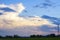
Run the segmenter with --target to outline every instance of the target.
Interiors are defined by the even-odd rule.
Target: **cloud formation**
[[[27,35],[36,34],[40,34],[45,33],[46,34],[48,32],[38,31],[37,27],[38,28],[40,26],[44,25],[48,25],[52,27],[53,26],[55,25],[51,23],[53,22],[51,22],[46,19],[44,19],[38,16],[30,17],[25,17],[27,18],[23,17],[20,17],[18,16],[25,8],[22,3],[18,3],[20,4],[9,4],[11,5],[0,4],[0,8],[8,8],[13,10],[15,11],[11,11],[9,12],[10,11],[5,11],[0,9],[0,13],[4,13],[1,15],[0,16],[0,29],[4,30],[2,29],[7,30],[4,32],[9,31],[7,34],[10,32],[11,32],[10,35],[11,33],[14,34],[15,33],[21,35],[21,34],[27,36],[25,35],[29,34]],[[21,32],[21,33],[20,34],[20,32]],[[23,33],[24,34],[22,34],[22,33]]]

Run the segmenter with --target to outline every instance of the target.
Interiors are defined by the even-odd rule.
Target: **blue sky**
[[[39,6],[44,4],[41,3],[49,3],[45,1],[48,1],[46,0],[0,0],[0,4],[8,4],[6,5],[19,3],[21,2],[26,8],[25,10],[28,12],[24,12],[24,10],[21,15],[22,16],[30,16],[37,15],[38,16],[47,15],[60,18],[59,14],[60,16],[60,0],[48,0],[49,2],[52,6],[50,6],[47,8],[42,7],[44,8],[37,7],[33,7],[36,5],[40,5]],[[48,5],[47,4],[47,6],[48,6]],[[33,10],[33,11],[32,12],[32,10]]]
[[[54,24],[54,22],[60,20],[58,18],[60,18],[60,0],[0,0],[0,13],[1,11],[0,16],[1,14],[0,19],[0,32],[1,34],[0,35],[9,35],[18,34],[22,36],[25,36],[33,34],[44,34],[57,33],[57,28],[56,30],[57,26],[58,25]],[[39,17],[44,15],[49,15],[47,17],[48,19],[41,17]],[[19,14],[20,16],[20,17],[18,16]],[[55,18],[56,16],[57,18]],[[21,5],[21,3],[22,3],[22,4]],[[11,6],[11,4],[12,4],[12,5]],[[23,17],[21,17],[21,16],[22,16]],[[26,16],[26,17],[25,18],[25,16]],[[51,16],[53,17],[50,17]]]

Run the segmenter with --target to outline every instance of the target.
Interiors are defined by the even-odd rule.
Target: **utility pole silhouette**
[[[60,35],[59,33],[60,31],[59,30],[60,26],[59,28],[60,24],[60,20],[59,19],[55,21],[54,20],[54,24],[58,25],[57,26],[57,34]]]
[[[58,28],[56,29],[58,29],[57,33],[59,34],[57,35],[60,35],[59,32],[59,26],[60,24],[58,24]]]

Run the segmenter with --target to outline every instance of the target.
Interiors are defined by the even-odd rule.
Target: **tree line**
[[[32,35],[29,37],[60,37],[60,35],[50,34],[48,35]]]
[[[45,35],[30,35],[29,38],[33,38],[38,37],[36,38],[45,37],[60,37],[60,35],[50,34],[48,35],[43,36]],[[0,38],[25,38],[27,37],[22,37],[17,35],[11,36],[5,35],[7,36],[0,36]]]

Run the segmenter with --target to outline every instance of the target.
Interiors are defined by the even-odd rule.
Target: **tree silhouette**
[[[32,35],[29,37],[36,37],[36,35]]]
[[[35,37],[39,38],[44,37],[58,37],[54,34],[50,34],[45,36],[41,35],[32,35],[29,37],[34,37],[35,39]]]
[[[14,38],[20,38],[20,36],[16,35],[14,35]]]
[[[1,35],[0,38],[3,38]]]
[[[51,35],[47,35],[46,37],[56,37],[55,34],[49,34]]]
[[[5,38],[13,38],[13,36],[7,36],[9,35],[5,36]]]
[[[29,37],[35,37],[39,38],[40,37],[44,37],[41,35],[32,35]]]

